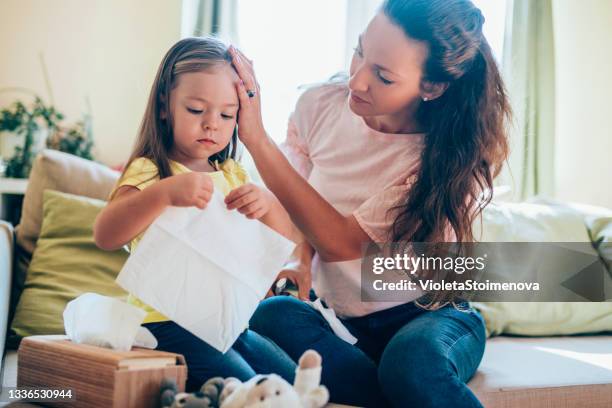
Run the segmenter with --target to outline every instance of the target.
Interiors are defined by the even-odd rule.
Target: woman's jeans
[[[244,382],[257,374],[277,373],[292,384],[294,378],[296,365],[287,354],[271,341],[260,335],[250,330],[244,331],[233,345],[226,353],[222,353],[175,323],[171,321],[142,324],[156,337],[158,343],[157,350],[161,350],[181,354],[185,357],[188,373],[186,392],[198,391],[205,381],[215,376],[228,377],[235,377]]]
[[[337,337],[321,314],[308,304],[289,296],[278,296],[263,300],[250,322],[250,328],[274,341],[296,361],[306,349],[314,349],[322,355],[323,361],[322,383],[329,388],[332,402],[371,407],[380,407],[390,405],[398,407],[455,407],[483,407],[465,383],[473,376],[483,356],[486,338],[483,317],[465,302],[458,305],[463,311],[459,311],[450,304],[436,311],[427,311],[419,308],[412,302],[361,317],[341,320],[358,341],[354,346]]]

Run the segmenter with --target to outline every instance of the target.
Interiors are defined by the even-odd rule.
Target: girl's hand
[[[205,208],[210,200],[213,192],[214,187],[212,179],[208,174],[201,172],[190,172],[169,177],[163,180],[166,185],[165,191],[168,199],[169,205],[181,207],[189,207],[194,206],[201,209]]]
[[[225,201],[228,210],[237,209],[240,213],[245,215],[248,219],[260,219],[268,213],[271,207],[272,199],[271,193],[263,189],[252,183],[248,183],[233,190],[225,197]]]
[[[266,133],[263,124],[261,112],[261,107],[260,88],[255,77],[252,61],[248,59],[238,50],[231,45],[229,51],[232,58],[232,63],[240,78],[236,85],[240,106],[238,114],[238,136],[247,148],[258,142],[266,139]]]

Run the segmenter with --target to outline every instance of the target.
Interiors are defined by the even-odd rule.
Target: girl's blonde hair
[[[124,173],[133,160],[139,157],[145,157],[154,162],[158,169],[159,178],[163,179],[172,175],[169,158],[169,153],[174,143],[172,117],[169,104],[171,90],[176,87],[178,77],[185,73],[206,71],[224,64],[231,64],[231,57],[228,51],[228,47],[220,40],[212,37],[193,37],[180,40],[165,55],[156,74],[134,148],[125,167]],[[230,142],[224,149],[209,158],[210,162],[222,162],[229,158],[235,159],[238,138],[236,128]]]

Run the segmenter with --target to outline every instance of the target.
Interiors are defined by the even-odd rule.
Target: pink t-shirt
[[[387,134],[369,128],[360,116],[355,115],[350,109],[348,103],[348,90],[345,84],[325,84],[306,90],[299,99],[289,121],[287,138],[281,147],[296,170],[338,211],[344,215],[353,214],[361,227],[375,242],[387,242],[391,240],[390,232],[396,213],[388,210],[403,201],[418,169],[423,143],[424,134]],[[317,294],[341,317],[361,316],[398,305],[405,302],[361,302],[361,259],[343,262],[322,262],[316,254],[313,263],[313,286]],[[420,297],[423,293],[414,291],[414,298],[407,298],[406,302]]]

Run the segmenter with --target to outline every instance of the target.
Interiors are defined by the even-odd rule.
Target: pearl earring
[[[428,101],[429,99],[429,98],[425,96],[426,97],[421,98],[424,100],[422,101]]]

